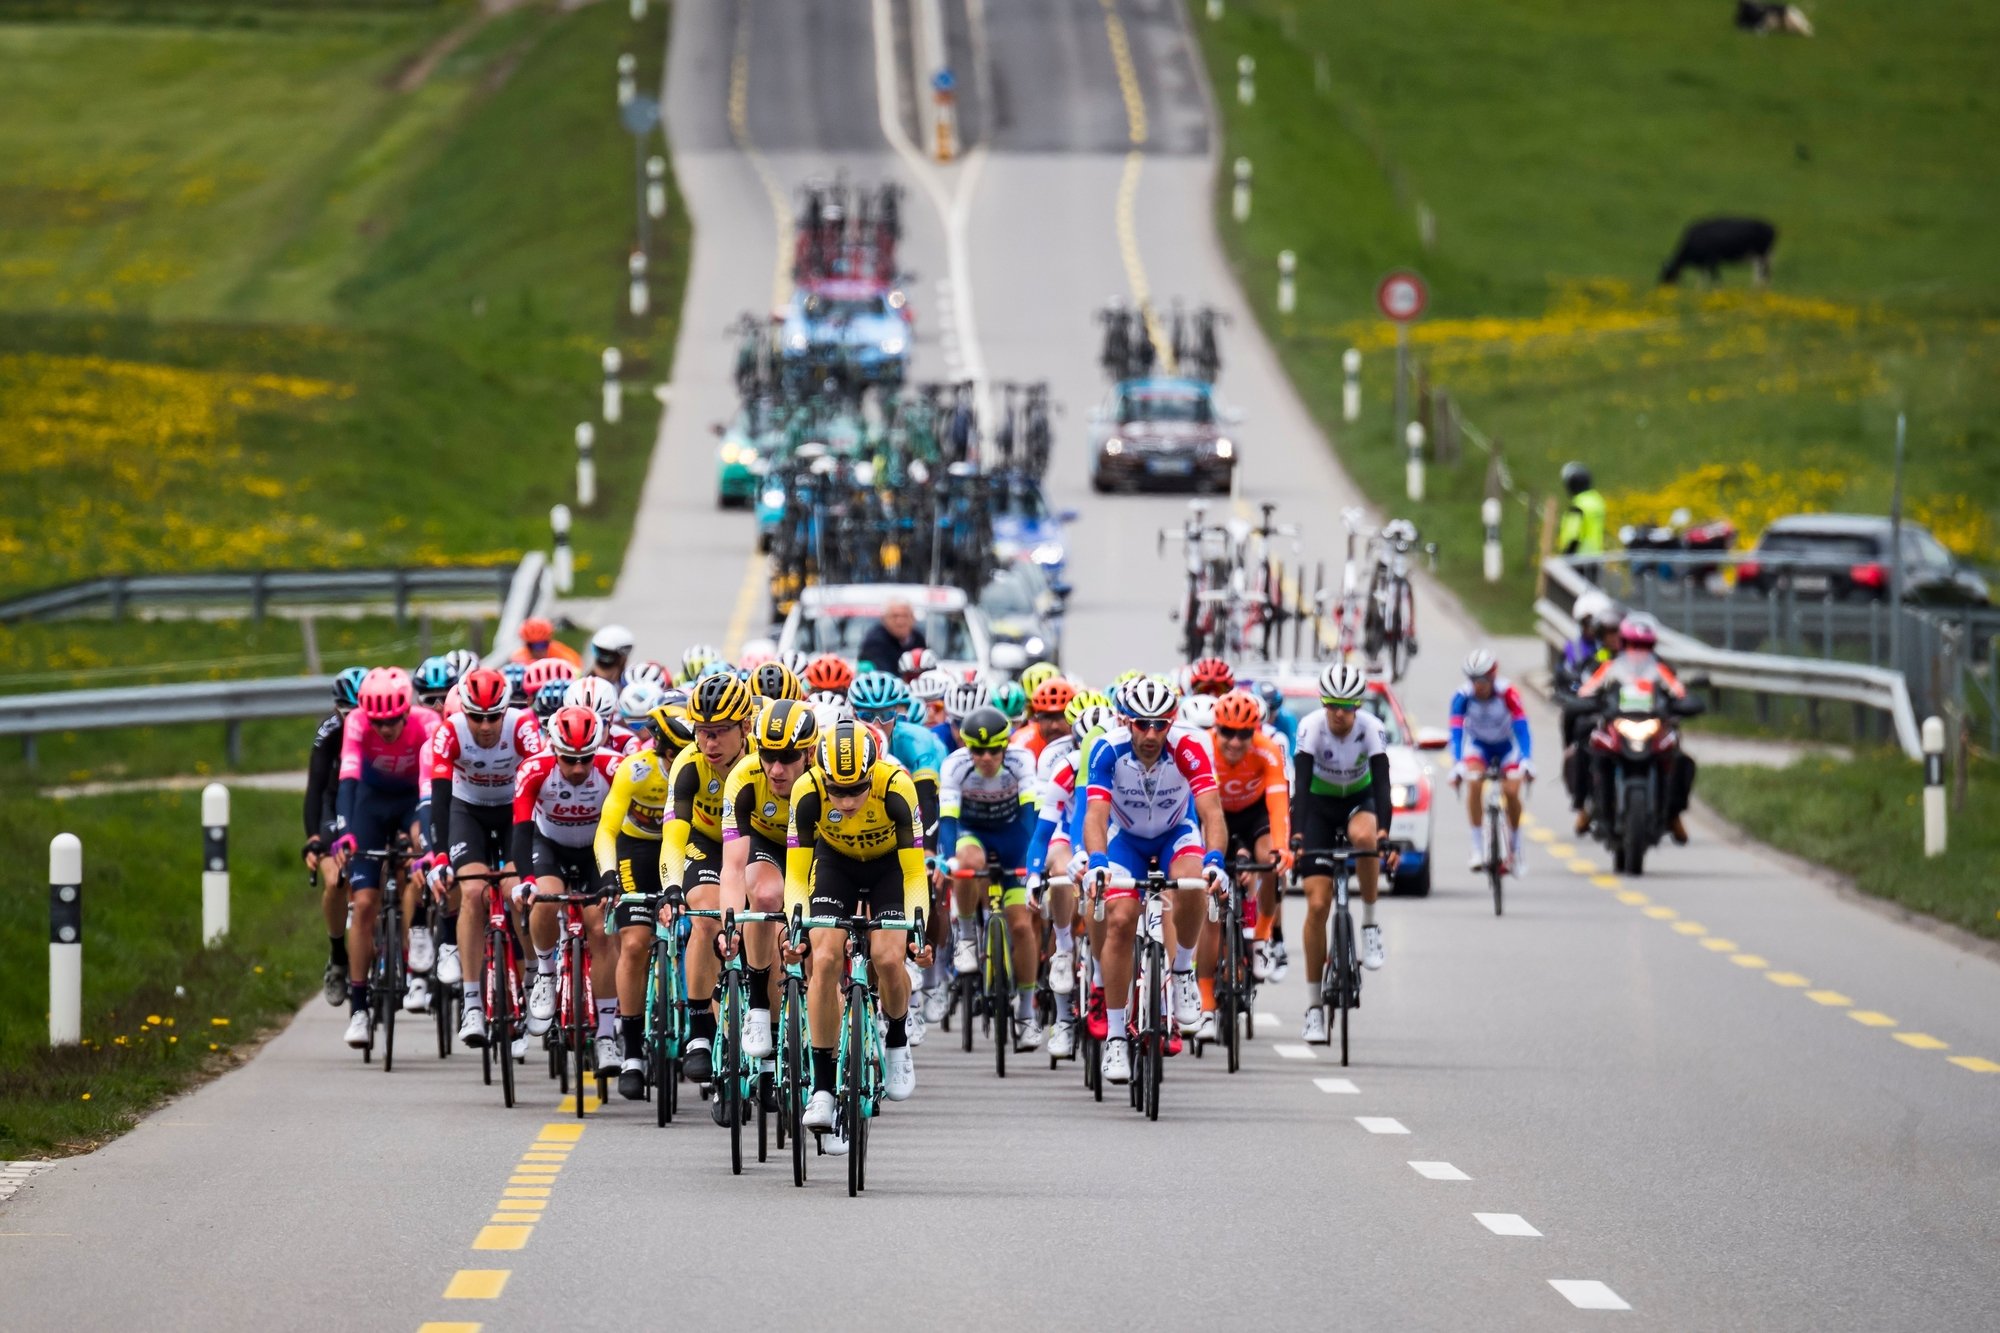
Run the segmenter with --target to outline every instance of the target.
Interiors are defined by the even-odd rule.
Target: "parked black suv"
[[[1886,601],[1890,594],[1892,524],[1885,516],[1804,513],[1779,518],[1764,531],[1754,552],[1737,567],[1737,587],[1766,594],[1788,588],[1801,597]],[[1904,600],[1926,605],[1987,605],[1990,601],[1989,585],[1979,573],[1959,564],[1925,527],[1905,519],[1902,528]]]

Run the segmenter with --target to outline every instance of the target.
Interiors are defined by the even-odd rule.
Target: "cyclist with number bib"
[[[870,916],[879,920],[906,920],[924,908],[929,892],[914,786],[901,766],[882,758],[874,735],[860,722],[842,721],[819,737],[814,766],[793,788],[787,835],[785,912],[828,917]],[[846,932],[828,929],[812,931],[808,999],[813,1091],[802,1121],[809,1130],[830,1131],[836,1122],[836,1069],[847,946]],[[930,944],[897,931],[872,935],[869,944],[885,1027],[884,1089],[888,1100],[903,1101],[915,1091],[915,1076],[908,1038],[909,977],[903,962],[914,946],[919,967],[931,962]],[[821,1143],[830,1154],[845,1153],[847,1144],[826,1132]],[[788,959],[802,956],[787,945]]]
[[[1293,770],[1298,787],[1293,803],[1294,820],[1307,850],[1300,862],[1307,905],[1305,922],[1308,989],[1313,999],[1304,1016],[1303,1039],[1309,1042],[1327,1041],[1326,1016],[1318,1001],[1327,956],[1327,924],[1333,901],[1333,862],[1323,849],[1335,847],[1343,836],[1355,851],[1375,851],[1379,832],[1390,827],[1392,805],[1385,731],[1379,719],[1365,709],[1366,677],[1359,668],[1334,662],[1320,674],[1321,710],[1301,721]],[[1373,918],[1382,873],[1394,873],[1396,852],[1384,849],[1381,865],[1375,857],[1360,858],[1356,865],[1362,901],[1362,965],[1377,970],[1385,961],[1381,930]]]
[[[1135,959],[1125,944],[1136,932],[1143,890],[1138,885],[1158,862],[1170,879],[1204,878],[1207,890],[1169,890],[1172,955],[1172,1017],[1184,1034],[1194,1034],[1201,1021],[1201,998],[1194,970],[1195,946],[1204,925],[1206,897],[1224,886],[1226,828],[1207,749],[1191,730],[1172,729],[1179,703],[1173,687],[1158,678],[1138,677],[1121,686],[1117,696],[1128,725],[1096,744],[1090,755],[1083,837],[1092,892],[1106,903],[1104,920],[1091,925],[1093,956],[1099,960],[1108,1004],[1101,1075],[1112,1084],[1130,1081],[1128,1010]],[[1113,866],[1123,872],[1115,881]]]
[[[1485,867],[1482,779],[1489,771],[1501,774],[1506,811],[1509,868],[1517,877],[1523,870],[1520,841],[1523,781],[1533,777],[1531,736],[1525,708],[1516,687],[1497,676],[1498,664],[1492,653],[1476,648],[1463,663],[1466,685],[1451,699],[1449,717],[1453,787],[1465,787],[1472,842],[1469,868],[1476,871]]]
[[[1012,726],[997,706],[975,708],[959,726],[963,748],[947,757],[941,774],[939,848],[948,856],[947,873],[955,878],[953,966],[963,976],[978,968],[976,913],[985,889],[976,882],[982,873],[990,873],[1002,886],[1000,901],[1012,944],[1016,1008],[1011,1031],[1017,1052],[1038,1050],[1044,1037],[1033,1009],[1040,959],[1039,935],[1026,883],[1015,873],[1026,868],[1036,823],[1038,789],[1034,761],[1024,749],[1009,745]]]

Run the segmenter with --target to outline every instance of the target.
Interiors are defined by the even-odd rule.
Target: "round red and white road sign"
[[[1420,317],[1427,306],[1428,294],[1422,279],[1412,272],[1399,270],[1386,275],[1379,284],[1376,294],[1378,307],[1383,316],[1398,323],[1407,323]]]

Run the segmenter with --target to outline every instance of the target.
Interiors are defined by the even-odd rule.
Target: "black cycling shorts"
[[[903,875],[899,856],[893,853],[865,861],[853,859],[822,845],[815,849],[810,888],[809,914],[818,917],[847,917],[864,915],[877,919],[904,919]]]
[[[566,892],[575,889],[586,892],[594,889],[598,877],[593,847],[589,844],[574,846],[552,842],[537,828],[532,839],[531,867],[534,878],[555,877],[566,881]]]
[[[759,834],[753,829],[748,833],[749,851],[749,863],[763,862],[770,864],[782,871],[785,867],[786,849],[784,845],[777,841]]]
[[[1336,796],[1302,792],[1294,801],[1294,821],[1306,850],[1347,846],[1350,819],[1356,812],[1376,813],[1375,793],[1371,786],[1356,793]],[[1333,876],[1334,870],[1332,857],[1308,853],[1300,858],[1298,864],[1301,877]]]
[[[1232,861],[1239,850],[1254,859],[1258,840],[1271,832],[1269,805],[1261,798],[1251,805],[1234,812],[1224,811],[1228,852]]]
[[[616,836],[617,869],[622,892],[614,914],[614,927],[621,930],[630,927],[651,926],[657,919],[658,903],[663,890],[659,863],[660,839],[644,838],[621,831]]]
[[[687,845],[682,884],[684,892],[691,892],[699,887],[719,886],[721,880],[722,856],[720,843],[697,831],[691,833]]]
[[[513,813],[511,803],[485,805],[453,800],[451,810],[449,861],[455,871],[469,864],[482,864],[491,869],[498,868],[506,859],[513,828]]]

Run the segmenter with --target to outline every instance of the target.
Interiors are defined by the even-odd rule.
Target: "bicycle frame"
[[[1358,964],[1356,938],[1350,912],[1348,886],[1357,860],[1380,857],[1380,851],[1354,849],[1343,840],[1333,847],[1301,848],[1295,835],[1295,883],[1309,877],[1296,869],[1305,859],[1330,858],[1334,896],[1329,916],[1330,941],[1320,983],[1320,999],[1323,1012],[1337,1015],[1342,1066],[1349,1063],[1349,1015],[1359,1004],[1362,974]]]
[[[604,896],[594,889],[580,889],[569,875],[565,876],[569,891],[559,894],[533,893],[532,902],[561,904],[564,912],[557,964],[557,1020],[551,1031],[560,1034],[556,1043],[569,1045],[569,1059],[562,1063],[561,1091],[568,1093],[572,1063],[575,1071],[575,1110],[579,1120],[587,1114],[584,1102],[585,1062],[592,1058],[590,1040],[596,1021],[591,959],[583,908],[604,902]],[[599,1084],[606,1080],[605,1071],[597,1071]]]

